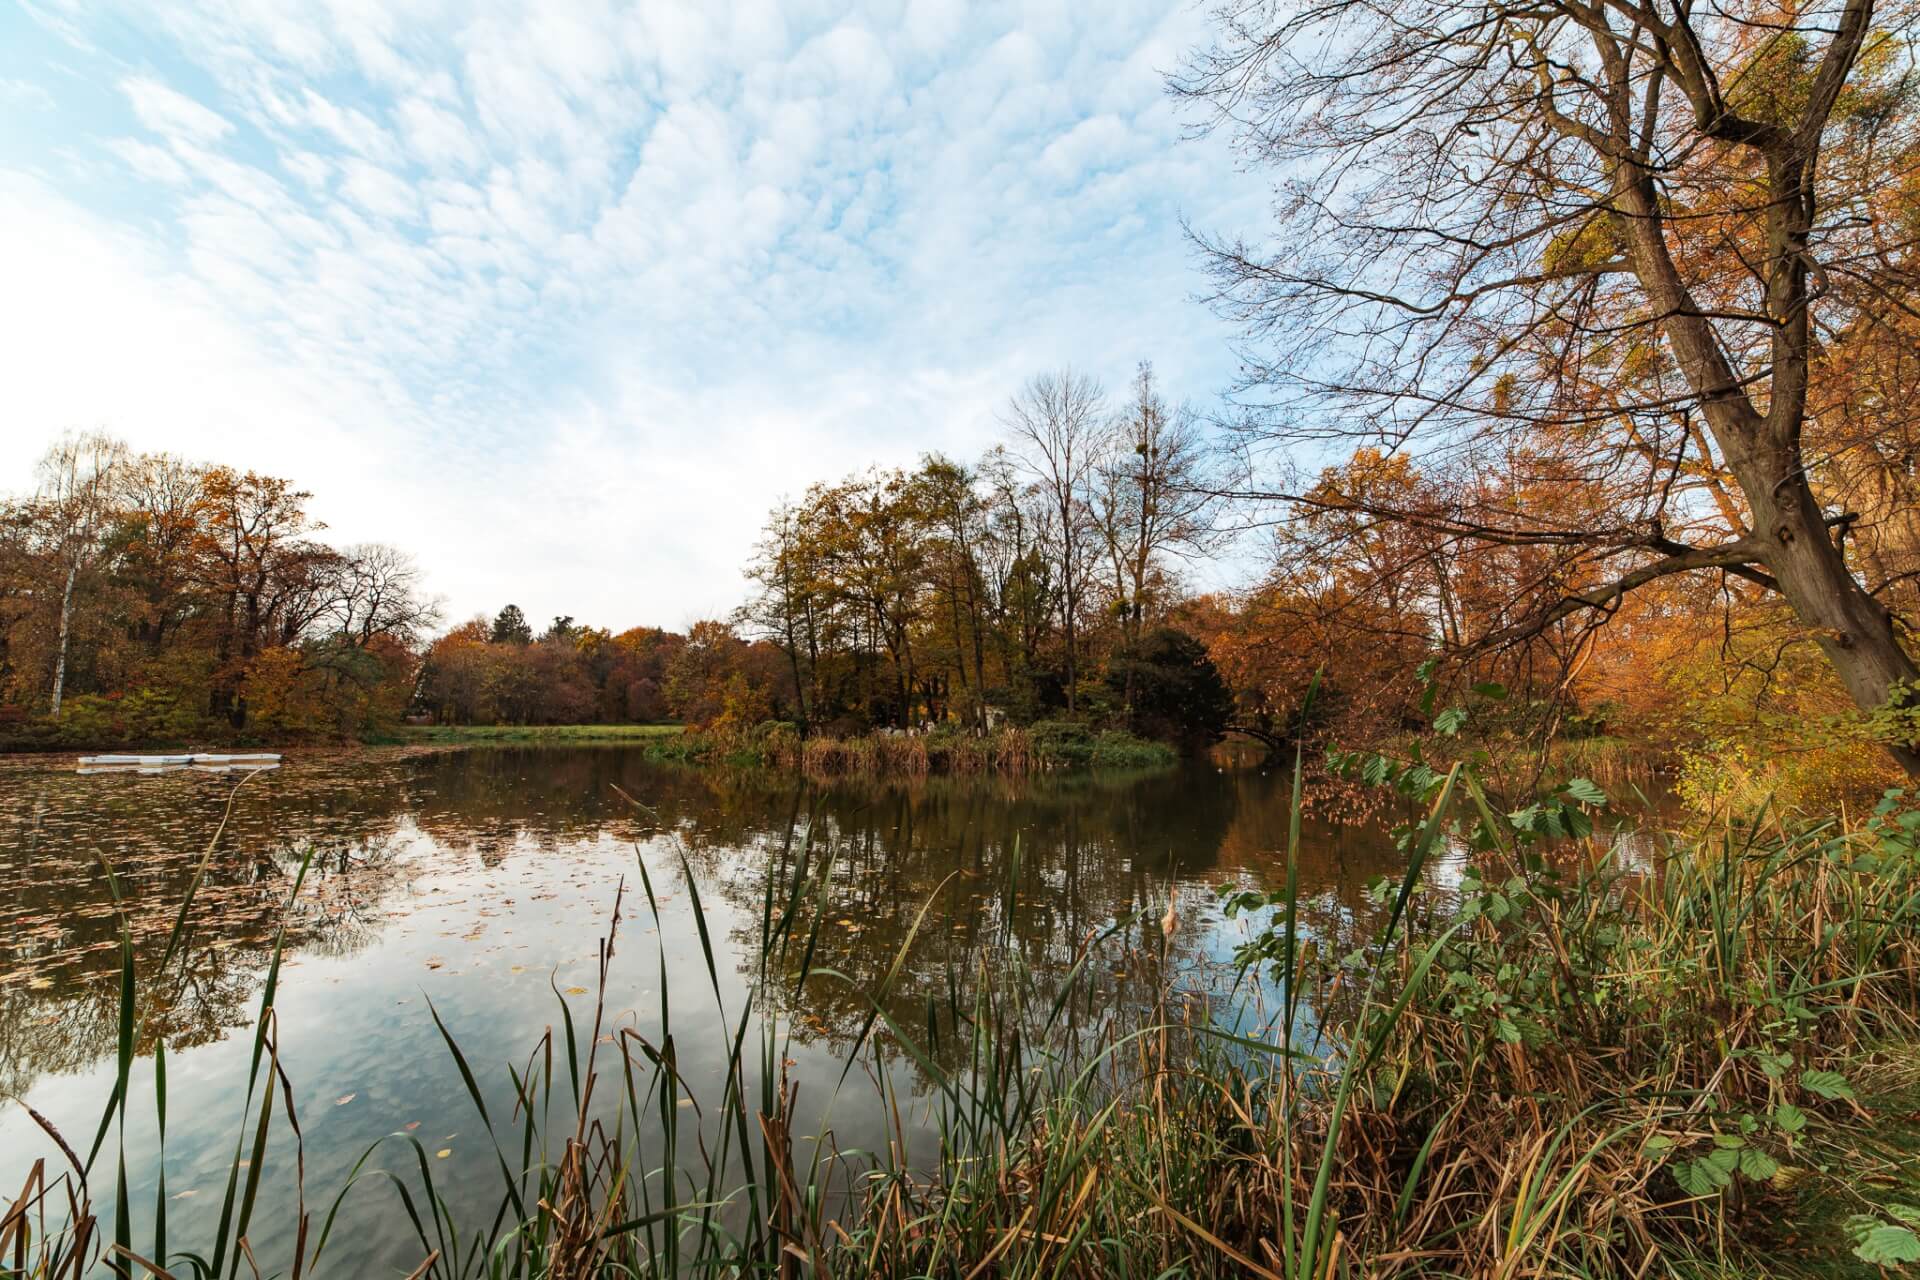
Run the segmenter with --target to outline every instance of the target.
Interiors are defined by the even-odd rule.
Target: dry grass
[[[1920,1005],[1920,820],[1891,805],[1859,830],[1738,827],[1673,854],[1657,879],[1554,871],[1516,820],[1492,813],[1472,779],[1458,772],[1420,787],[1432,807],[1407,844],[1406,878],[1379,900],[1384,923],[1348,962],[1301,926],[1293,858],[1242,958],[1276,1006],[1278,1033],[1250,1038],[1223,1029],[1213,1003],[1172,993],[1130,1013],[1098,998],[1087,974],[1112,964],[1125,922],[1085,942],[1050,1000],[1012,956],[982,953],[926,1010],[927,1029],[901,1027],[888,1011],[918,926],[867,996],[872,1013],[851,1053],[911,1060],[932,1090],[942,1141],[931,1165],[912,1165],[885,1072],[877,1101],[899,1130],[887,1150],[856,1156],[797,1131],[789,1030],[760,996],[847,980],[812,966],[833,856],[804,844],[763,900],[753,1002],[724,1014],[729,1052],[724,1080],[693,1082],[679,1075],[664,1003],[657,1029],[602,1026],[616,920],[601,951],[601,998],[589,1027],[567,1010],[514,1076],[513,1116],[488,1115],[472,1069],[443,1025],[447,1047],[503,1160],[495,1228],[477,1233],[436,1195],[424,1154],[413,1194],[422,1276],[477,1276],[1165,1277],[1644,1276],[1781,1270],[1768,1233],[1875,1120],[1861,1104],[1875,1047],[1914,1037]],[[77,1277],[102,1250],[133,1268],[123,1202],[109,1243],[79,1180],[36,1173],[0,1224],[0,1248],[18,1274]],[[272,984],[268,984],[220,1237],[189,1253],[157,1240],[149,1257],[184,1274],[231,1274],[243,1254],[276,1091],[290,1097],[274,1048]],[[1453,829],[1486,845],[1460,911],[1427,911],[1415,891],[1426,856]],[[294,1241],[294,1275],[318,1268],[332,1230],[350,1221],[359,1166],[317,1228],[305,1213],[271,1228]],[[141,1006],[127,948],[122,1081]],[[700,944],[718,995],[718,968],[703,927]],[[949,1050],[939,1061],[922,1044],[937,1031]],[[1146,974],[1157,954],[1119,956]]]

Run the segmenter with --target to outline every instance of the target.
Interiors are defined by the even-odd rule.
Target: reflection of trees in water
[[[875,984],[906,941],[923,906],[932,902],[887,1004],[903,1027],[925,1027],[930,1006],[950,1025],[951,973],[1031,973],[1037,997],[1048,999],[1086,939],[1137,908],[1144,912],[1090,971],[1086,1008],[1110,1003],[1147,984],[1164,947],[1157,924],[1171,880],[1267,879],[1285,845],[1287,788],[1272,777],[1199,769],[1115,783],[1094,778],[932,779],[910,786],[852,782],[820,787],[782,774],[661,766],[628,749],[535,748],[303,759],[242,789],[197,901],[188,945],[168,981],[162,1029],[171,1045],[199,1043],[249,1020],[262,967],[301,856],[313,849],[313,867],[289,925],[295,947],[346,956],[379,935],[397,887],[438,860],[496,865],[514,855],[608,839],[639,841],[664,828],[681,836],[704,893],[737,909],[739,964],[755,962],[760,901],[770,881],[784,886],[804,855],[826,880],[815,963]],[[0,791],[0,1075],[20,1088],[40,1071],[73,1069],[111,1050],[119,926],[95,850],[121,875],[135,932],[138,972],[148,974],[232,788],[210,778],[86,778],[34,772]],[[1394,854],[1377,833],[1311,832],[1303,881],[1328,888],[1309,903],[1318,928],[1350,934],[1371,906],[1359,889],[1368,874],[1393,870]],[[785,988],[773,996],[803,1036],[843,1046],[867,1018],[865,996],[844,984],[814,981],[800,997]],[[1189,960],[1198,938],[1182,932],[1174,945]]]
[[[51,773],[15,774],[20,787],[0,787],[0,1019],[0,1079],[17,1092],[43,1072],[75,1070],[112,1052],[118,1000],[119,951],[123,919],[132,934],[144,1025],[176,1049],[206,1042],[252,1019],[253,1000],[299,864],[310,848],[314,853],[306,887],[287,924],[295,945],[341,955],[365,944],[379,926],[378,902],[398,863],[392,835],[405,802],[324,765],[288,786],[255,779],[235,793],[231,783],[194,776],[86,778]],[[231,797],[232,817],[204,872],[180,947],[164,975],[155,975],[172,926]],[[119,882],[122,904],[116,907],[103,862]]]
[[[772,1005],[806,1038],[845,1048],[868,1021],[868,998],[904,947],[906,957],[886,996],[886,1012],[901,1026],[936,1041],[947,1066],[964,1049],[954,1007],[967,1008],[978,976],[1019,977],[1029,998],[1049,1005],[1087,941],[1137,911],[1134,922],[1111,938],[1068,1011],[1075,1019],[1111,1006],[1125,988],[1147,985],[1162,949],[1158,923],[1170,877],[1207,874],[1233,820],[1239,796],[1214,776],[1182,774],[1108,785],[1087,779],[1033,781],[1015,788],[939,778],[914,786],[790,784],[783,795],[763,795],[760,847],[744,848],[736,841],[696,843],[690,855],[696,876],[740,910],[735,944],[744,958],[758,956],[760,907],[769,889],[782,904],[796,877],[806,884],[805,906],[787,949],[787,979],[767,994]],[[857,986],[818,976],[798,993],[790,981],[810,944],[813,966],[845,973]]]

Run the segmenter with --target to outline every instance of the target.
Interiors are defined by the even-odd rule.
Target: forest
[[[1283,499],[1256,489],[1253,440],[1168,399],[1145,362],[1117,397],[1072,369],[1037,375],[1008,399],[993,446],[972,463],[929,454],[911,469],[874,467],[814,485],[770,511],[746,572],[752,590],[737,612],[677,632],[643,625],[615,631],[561,616],[538,628],[514,605],[445,628],[420,566],[394,547],[328,545],[295,481],[131,451],[102,435],[67,436],[42,459],[35,489],[0,508],[0,733],[15,745],[386,739],[406,726],[686,724],[726,743],[769,731],[850,740],[877,730],[980,734],[1036,724],[1122,731],[1196,750],[1230,735],[1273,746],[1291,738],[1315,682],[1311,736],[1347,747],[1388,746],[1433,728],[1435,685],[1485,691],[1467,733],[1483,743],[1675,769],[1695,798],[1781,794],[1820,803],[1897,777],[1898,714],[1863,712],[1781,592],[1735,565],[1649,576],[1629,590],[1601,580],[1595,533],[1529,543],[1494,528],[1502,515],[1570,529],[1593,524],[1613,499],[1535,431],[1497,465],[1429,464],[1364,444]],[[1850,500],[1842,546],[1904,637],[1920,581],[1920,520],[1895,423],[1879,423],[1845,466],[1811,468],[1807,479],[1824,507]],[[1729,477],[1682,456],[1668,483],[1732,513]],[[1250,579],[1242,589],[1200,588],[1225,555]]]

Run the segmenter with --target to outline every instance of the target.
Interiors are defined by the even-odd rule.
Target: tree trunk
[[[1920,670],[1897,640],[1889,611],[1863,588],[1845,563],[1801,468],[1784,458],[1777,466],[1749,476],[1750,465],[1734,468],[1750,503],[1757,537],[1765,547],[1764,560],[1796,615],[1803,622],[1858,706],[1867,712],[1914,702]],[[1920,744],[1911,736],[1885,744],[1908,773],[1920,777]],[[1776,470],[1785,480],[1771,479],[1764,471]]]
[[[68,650],[73,596],[77,575],[77,561],[70,561],[63,592],[59,622],[56,660],[51,689],[51,717],[57,721],[61,710]]]

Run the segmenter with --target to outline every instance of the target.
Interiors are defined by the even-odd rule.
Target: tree
[[[503,607],[493,620],[490,639],[493,644],[529,645],[534,639],[531,627],[519,607],[510,603]]]
[[[1521,640],[1566,618],[1603,622],[1627,594],[1671,575],[1712,572],[1782,599],[1861,709],[1911,706],[1919,674],[1879,583],[1862,583],[1847,542],[1860,517],[1820,480],[1862,445],[1847,433],[1832,348],[1889,350],[1920,304],[1913,221],[1875,217],[1915,157],[1910,81],[1897,65],[1913,19],[1905,8],[1876,30],[1873,0],[1784,8],[1754,0],[1704,10],[1621,0],[1334,1],[1295,9],[1238,0],[1222,10],[1218,39],[1174,84],[1255,160],[1287,172],[1271,242],[1201,237],[1220,308],[1244,327],[1248,373],[1240,390],[1262,444],[1346,438],[1419,449],[1466,475],[1489,468],[1551,485],[1454,486],[1440,509],[1365,511],[1467,543],[1541,548],[1559,590],[1477,644]],[[1915,403],[1914,370],[1879,363],[1897,407],[1863,425],[1869,439]],[[1920,771],[1920,741],[1908,727],[1889,746],[1908,771]],[[1302,502],[1298,488],[1267,485],[1250,492]]]
[[[337,608],[343,560],[339,553],[307,538],[324,527],[309,519],[304,505],[311,495],[280,478],[215,466],[205,473],[206,515],[196,541],[197,586],[209,596],[213,618],[216,671],[210,709],[237,729],[245,727],[248,711],[244,680],[252,660],[266,647],[291,645]]]
[[[802,734],[808,730],[812,717],[818,714],[822,615],[829,603],[822,598],[817,546],[809,536],[804,513],[784,501],[772,511],[746,571],[755,591],[739,611],[738,622],[776,643],[787,657],[796,693],[798,717]]]
[[[1192,410],[1184,404],[1170,411],[1158,391],[1150,362],[1139,364],[1128,404],[1110,423],[1111,440],[1095,473],[1092,504],[1112,574],[1113,604],[1125,647],[1137,646],[1148,622],[1163,615],[1171,595],[1172,570],[1167,557],[1205,552],[1213,543],[1217,483],[1209,472],[1209,451]],[[1132,706],[1132,688],[1122,689],[1126,706]]]
[[[102,536],[116,507],[116,486],[127,456],[124,444],[103,435],[87,434],[62,438],[40,462],[41,487],[38,499],[54,542],[54,554],[61,580],[58,628],[50,694],[50,715],[58,720],[65,686],[75,591],[81,573],[91,565],[101,550]]]
[[[336,607],[338,632],[360,648],[383,636],[411,645],[440,621],[440,603],[424,595],[421,569],[409,554],[384,544],[363,544],[345,549]]]
[[[1063,632],[1068,712],[1077,711],[1079,620],[1086,594],[1094,536],[1088,505],[1089,488],[1102,460],[1104,394],[1097,381],[1068,369],[1034,376],[1011,400],[1005,422],[1015,441],[1015,454],[1038,489],[1051,517],[1052,555],[1058,570],[1058,606]]]
[[[1198,748],[1220,740],[1233,714],[1234,698],[1203,643],[1192,636],[1167,626],[1147,632],[1141,640],[1116,654],[1107,673],[1109,688],[1132,690],[1128,726],[1137,734]]]

